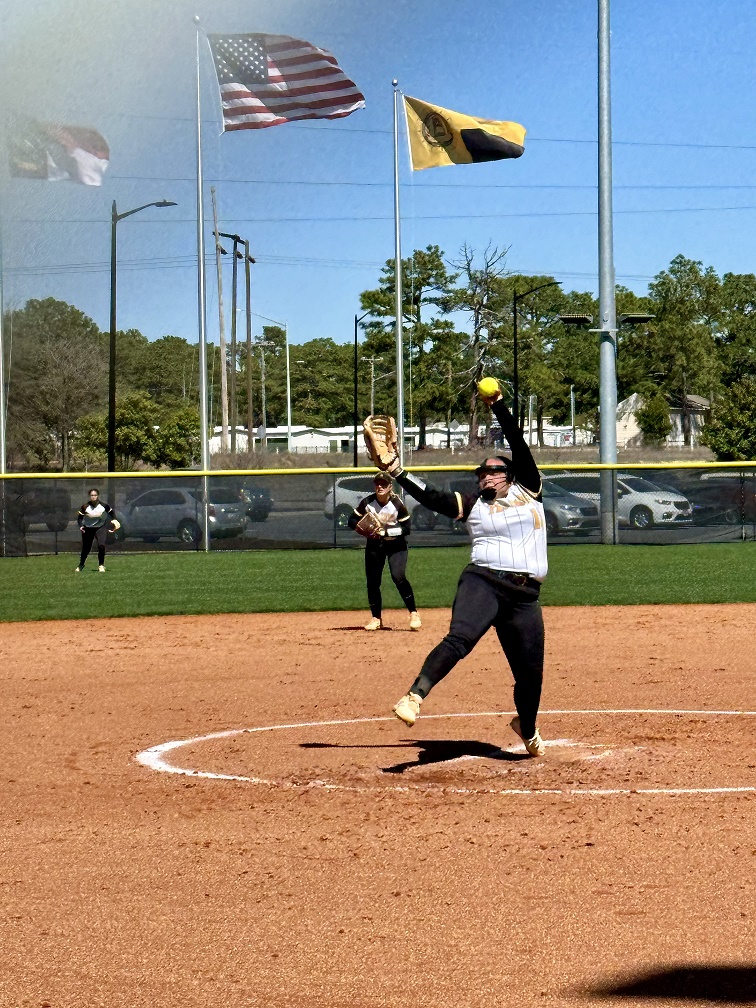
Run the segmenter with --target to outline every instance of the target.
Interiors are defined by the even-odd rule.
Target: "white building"
[[[710,401],[700,396],[688,395],[680,405],[669,407],[669,417],[672,428],[663,445],[674,447],[684,446],[686,415],[690,433],[690,447],[694,448],[699,444],[700,434],[707,419],[710,409]],[[643,443],[643,436],[637,421],[636,414],[644,406],[644,398],[638,393],[634,393],[617,405],[617,442],[618,448],[640,447]]]
[[[272,427],[267,430],[266,442],[268,451],[279,453],[289,451],[300,454],[309,453],[354,453],[354,429],[353,425],[337,427],[311,427],[303,425],[292,425],[290,447],[288,427]],[[457,449],[468,446],[469,425],[452,421],[450,427],[440,422],[428,424],[426,428],[426,446],[431,449]],[[560,447],[572,444],[573,431],[571,427],[551,424],[550,419],[545,417],[543,427],[544,445]],[[419,437],[419,426],[406,426],[404,432],[406,449],[411,450],[417,448]],[[216,427],[209,443],[210,455],[221,453],[221,427]],[[237,427],[236,448],[238,452],[247,452],[247,428]],[[575,432],[577,445],[591,443],[593,436],[589,431],[577,428]],[[538,443],[538,431],[534,420],[530,430],[526,427],[524,434],[527,441],[535,447]],[[254,433],[252,451],[262,450],[263,432],[259,427]],[[364,442],[361,424],[358,430],[358,451],[364,454]],[[486,434],[486,425],[478,425],[478,435],[482,440]],[[495,424],[491,429],[495,439],[499,428]]]

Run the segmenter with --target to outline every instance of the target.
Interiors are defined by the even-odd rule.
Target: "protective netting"
[[[374,489],[371,472],[301,472],[293,469],[278,474],[243,473],[227,475],[135,475],[100,478],[66,476],[44,477],[36,475],[0,477],[0,556],[19,556],[79,552],[81,537],[75,516],[92,488],[98,488],[101,499],[112,506],[123,528],[108,537],[108,553],[204,549],[205,486],[211,550],[301,549],[362,546],[364,541],[347,527],[347,520],[356,504]],[[612,477],[611,503],[619,543],[675,544],[756,539],[756,469],[717,468],[618,470]],[[600,472],[564,469],[544,471],[544,507],[551,544],[600,542]],[[434,514],[408,497],[413,527],[412,546],[459,546],[467,541],[466,527]],[[454,470],[425,472],[414,470],[415,475],[444,489],[465,493],[477,487],[473,474]]]

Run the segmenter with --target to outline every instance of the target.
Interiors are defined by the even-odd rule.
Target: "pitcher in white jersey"
[[[466,524],[472,539],[471,561],[463,571],[456,592],[449,632],[427,657],[412,686],[393,708],[393,713],[408,726],[414,725],[425,697],[477,643],[492,626],[495,630],[514,677],[514,703],[517,713],[510,724],[530,755],[543,756],[544,746],[536,723],[543,677],[544,627],[539,598],[540,588],[547,572],[547,533],[541,494],[541,476],[518,425],[496,390],[495,395],[480,395],[490,405],[510,448],[511,458],[490,455],[475,471],[479,486],[478,492],[470,495],[440,491],[403,471],[396,460],[387,468],[404,490],[429,509]]]

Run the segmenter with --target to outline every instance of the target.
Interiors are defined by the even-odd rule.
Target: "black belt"
[[[519,589],[529,589],[540,593],[541,582],[533,578],[529,574],[494,569],[471,563],[466,569],[495,582],[506,584]]]

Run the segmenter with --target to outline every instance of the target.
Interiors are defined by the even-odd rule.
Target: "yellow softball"
[[[484,377],[477,385],[478,392],[482,397],[487,398],[494,396],[501,391],[498,381],[494,378],[490,377]]]

